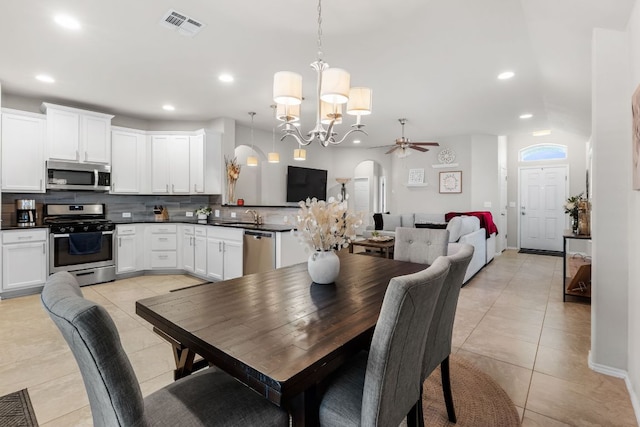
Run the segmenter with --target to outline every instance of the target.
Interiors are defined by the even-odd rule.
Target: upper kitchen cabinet
[[[221,135],[216,132],[200,130],[196,132],[196,135],[190,136],[190,185],[192,194],[221,194],[222,186],[222,160]]]
[[[2,191],[10,192],[45,193],[45,170],[44,153],[46,129],[46,119],[44,115],[6,109],[2,109],[2,124],[1,128],[2,152]]]
[[[171,194],[190,194],[190,184],[189,179],[190,171],[189,167],[190,155],[190,138],[186,135],[153,135],[151,138],[151,177],[152,193]]]
[[[46,113],[47,121],[47,159],[63,160],[109,164],[111,157],[111,141],[110,137],[111,125],[111,119],[115,116],[47,103],[42,103],[41,110]]]
[[[111,137],[111,194],[140,194],[148,191],[148,179],[146,179],[146,137],[145,132],[131,129],[113,127]]]

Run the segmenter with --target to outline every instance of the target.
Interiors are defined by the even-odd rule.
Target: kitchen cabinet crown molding
[[[108,114],[84,109],[83,109],[55,104],[44,102],[41,105],[41,112],[46,113],[47,108],[52,108],[80,114],[91,115],[108,119],[112,119],[116,116]]]
[[[41,113],[36,113],[27,111],[8,108],[1,108],[0,111],[3,114],[14,114],[22,116],[35,118],[40,119],[46,119],[46,115]]]

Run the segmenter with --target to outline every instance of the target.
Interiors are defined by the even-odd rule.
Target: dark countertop
[[[49,226],[48,225],[44,225],[26,226],[20,226],[16,225],[5,226],[4,224],[2,227],[2,231],[13,230],[27,230],[34,229],[49,228]]]
[[[164,221],[157,221],[152,218],[144,219],[136,219],[132,220],[122,219],[112,220],[116,224],[131,224],[140,223],[144,224],[159,223],[168,223],[202,225],[218,226],[234,228],[238,228],[252,230],[278,232],[285,232],[294,229],[295,227],[291,225],[279,224],[268,224],[256,225],[252,223],[240,221],[226,220],[222,221],[218,220],[200,220],[187,218],[177,219],[171,219]]]

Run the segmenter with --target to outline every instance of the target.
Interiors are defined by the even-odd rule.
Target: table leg
[[[196,353],[195,353],[188,348],[154,327],[154,332],[155,332],[171,344],[176,367],[174,371],[174,380],[177,380],[191,374],[192,373],[209,365],[205,360],[201,360],[194,362]]]
[[[319,405],[317,387],[314,385],[298,395],[292,400],[289,411],[291,415],[293,427],[311,427],[319,426]]]
[[[349,247],[349,253],[353,253],[354,251],[354,246],[352,242],[350,242]]]

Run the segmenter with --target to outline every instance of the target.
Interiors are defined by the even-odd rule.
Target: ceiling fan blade
[[[392,149],[391,149],[384,154],[389,154],[396,150],[396,149],[401,148],[399,145],[394,146]]]
[[[372,147],[366,147],[369,149],[374,149],[383,148],[394,147],[395,145],[396,144],[393,144],[389,145],[376,146]]]
[[[439,146],[439,143],[435,142],[412,142],[410,143],[414,145],[429,146]]]
[[[408,147],[418,151],[425,152],[429,151],[429,149],[420,147],[418,146],[414,146],[413,144]]]

